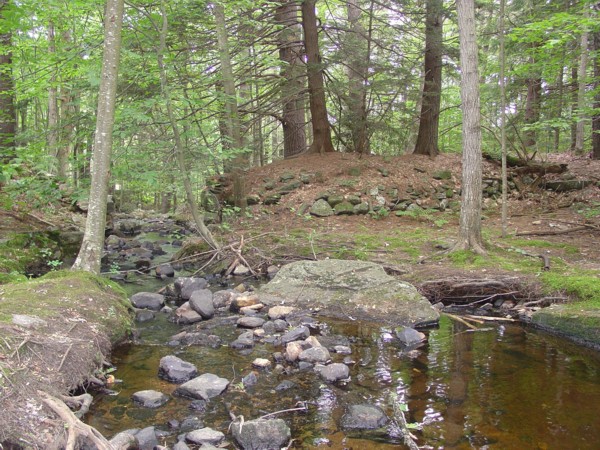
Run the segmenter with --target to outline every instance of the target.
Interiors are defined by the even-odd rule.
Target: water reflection
[[[197,412],[190,409],[190,400],[173,397],[161,408],[150,411],[134,406],[129,398],[138,390],[155,389],[170,395],[176,386],[157,378],[158,360],[170,352],[197,365],[201,372],[211,372],[233,381],[226,394],[209,404],[206,412],[200,416],[204,424],[227,432],[230,411],[249,420],[274,411],[296,407],[299,402],[308,402],[309,413],[291,413],[280,416],[290,424],[294,438],[293,448],[374,449],[401,448],[391,426],[381,434],[346,434],[338,425],[347,405],[361,403],[379,404],[391,417],[390,393],[394,392],[408,406],[407,421],[421,425],[422,429],[414,431],[422,448],[465,449],[596,449],[600,440],[600,422],[597,417],[600,400],[600,358],[597,354],[544,334],[516,325],[493,326],[473,333],[461,324],[443,318],[439,328],[428,332],[428,344],[406,352],[399,348],[390,331],[374,325],[328,321],[327,331],[352,337],[353,359],[357,362],[351,366],[351,381],[346,387],[326,384],[310,371],[289,373],[257,372],[258,383],[244,392],[238,382],[252,370],[252,360],[257,357],[268,357],[279,348],[260,345],[246,354],[226,348],[216,349],[197,347],[173,348],[158,344],[167,340],[153,337],[157,324],[146,324],[142,334],[145,344],[121,348],[116,354],[117,378],[123,378],[118,395],[99,398],[88,421],[110,437],[123,429],[153,425],[166,430],[170,419],[184,420]],[[229,343],[236,333],[232,326],[212,331]],[[297,386],[283,393],[274,388],[283,380],[292,380]],[[169,324],[164,323],[163,335],[173,334]],[[174,444],[178,432],[174,432],[165,442]],[[336,361],[341,361],[343,355],[332,355]]]

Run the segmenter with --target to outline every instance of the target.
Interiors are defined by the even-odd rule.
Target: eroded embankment
[[[81,272],[63,271],[51,273],[40,279],[0,286],[0,409],[0,443],[11,443],[27,448],[64,448],[68,439],[73,439],[80,430],[69,421],[74,419],[62,401],[63,397],[95,376],[102,376],[102,370],[113,345],[125,338],[131,327],[131,316],[126,295],[117,285],[105,279]]]

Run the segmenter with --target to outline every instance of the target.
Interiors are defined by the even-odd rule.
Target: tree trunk
[[[235,206],[243,209],[247,206],[246,197],[245,176],[243,170],[247,163],[244,153],[244,148],[241,129],[234,78],[229,50],[228,38],[225,19],[224,6],[217,1],[214,5],[214,13],[221,71],[223,88],[225,95],[225,109],[226,113],[225,122],[228,137],[235,153],[231,161],[227,166],[226,171],[231,174],[233,183],[233,193]]]
[[[572,67],[571,70],[571,132],[571,136],[570,151],[575,152],[576,148],[577,130],[577,124],[576,117],[578,113],[578,71],[577,67]]]
[[[290,0],[282,0],[276,12],[276,22],[283,27],[278,36],[279,56],[282,63],[280,73],[283,80],[281,86],[281,97],[283,106],[282,117],[282,123],[284,139],[284,158],[294,157],[306,151],[305,115],[303,93],[305,89],[304,84],[302,54],[302,45],[300,25],[298,18],[299,5],[295,2]]]
[[[592,119],[592,158],[597,160],[600,159],[600,32],[593,32],[592,39],[593,44],[592,53],[594,56],[593,64],[594,76],[594,91],[595,93],[593,107],[594,105],[594,111]],[[600,5],[596,4],[596,10],[600,9]]]
[[[361,153],[369,153],[369,143],[367,126],[366,83],[368,74],[369,56],[368,42],[365,34],[365,30],[361,23],[362,10],[358,4],[358,0],[347,0],[347,10],[349,30],[346,34],[345,47],[347,58],[348,93],[347,95],[348,119],[351,137],[351,151]]]
[[[482,185],[482,167],[479,84],[478,67],[478,55],[475,26],[474,0],[457,0],[458,25],[459,31],[461,74],[461,97],[463,117],[462,131],[463,135],[462,172],[462,188],[460,222],[458,240],[452,251],[469,249],[480,254],[485,254],[481,231]]]
[[[538,77],[531,77],[527,79],[527,94],[524,119],[525,123],[530,126],[535,124],[539,121],[540,113],[540,107],[542,80]],[[524,137],[524,142],[525,150],[528,154],[535,153],[537,141],[537,134],[534,129],[525,130]],[[530,64],[534,63],[533,58],[530,59]]]
[[[164,53],[166,50],[166,40],[168,23],[165,5],[165,0],[161,0],[160,4],[162,20],[162,26],[160,32],[159,46],[157,50],[157,59],[160,76],[161,89],[165,103],[170,124],[173,134],[175,142],[175,154],[179,169],[182,177],[188,205],[195,224],[200,235],[212,248],[217,249],[219,246],[206,226],[199,212],[196,200],[193,192],[188,170],[186,169],[184,154],[185,151],[173,109],[164,60]]]
[[[78,255],[72,269],[84,270],[99,274],[104,241],[110,165],[112,146],[112,134],[114,122],[118,71],[120,52],[124,0],[107,0],[104,27],[104,51],[100,86],[99,90],[95,137],[91,166],[92,177],[89,198],[88,215],[82,244]]]
[[[312,127],[313,133],[313,141],[307,153],[326,153],[335,151],[331,138],[331,131],[327,113],[323,76],[323,67],[319,51],[318,40],[318,32],[315,8],[316,0],[304,0],[302,3],[302,24],[304,32],[304,42],[307,60],[307,67],[308,85]]]
[[[500,129],[501,135],[500,139],[501,151],[502,202],[501,213],[502,237],[507,238],[508,216],[508,186],[507,163],[506,128],[506,80],[505,75],[506,63],[505,40],[505,0],[500,0],[499,22],[498,26],[499,44],[499,61],[500,65],[499,76],[500,106]]]
[[[14,82],[12,74],[12,33],[6,30],[0,34],[0,163],[6,164],[10,162],[15,156],[16,117],[14,99]],[[10,5],[10,0],[0,0],[0,19],[4,19],[8,12]]]
[[[81,139],[75,135],[75,122],[77,115],[77,108],[75,100],[75,94],[73,91],[72,83],[63,83],[60,90],[59,101],[60,99],[59,118],[60,127],[59,136],[59,146],[58,151],[59,169],[58,174],[66,180],[69,176],[69,159],[73,152],[76,145],[76,140]],[[71,33],[66,30],[61,33],[63,42],[70,46],[72,45]]]
[[[58,145],[59,140],[58,111],[56,67],[53,62],[56,52],[55,31],[54,24],[50,21],[48,28],[47,39],[48,37],[48,51],[51,59],[52,71],[49,82],[48,97],[47,137],[47,152],[52,158],[56,158],[56,169],[52,172],[57,174],[59,178],[64,178],[64,173],[61,174],[61,162],[59,158]]]
[[[581,36],[581,48],[579,72],[579,80],[577,100],[577,122],[575,142],[575,152],[581,154],[584,152],[584,139],[586,115],[585,114],[586,101],[587,75],[588,47],[589,33],[585,30]],[[589,13],[586,7],[585,17],[589,19]]]
[[[425,71],[419,129],[414,153],[434,157],[439,154],[438,142],[441,95],[442,70],[443,36],[443,0],[427,0],[426,9],[426,33],[424,71]]]

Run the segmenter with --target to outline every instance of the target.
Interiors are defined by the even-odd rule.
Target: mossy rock
[[[335,215],[354,215],[354,205],[351,203],[347,201],[343,201],[343,202],[336,204],[334,208]]]
[[[292,180],[295,178],[295,174],[293,173],[285,173],[280,176],[279,181],[284,183]]]
[[[296,180],[278,189],[278,193],[282,195],[285,195],[303,186],[303,185],[302,181]]]
[[[333,215],[334,211],[326,200],[322,199],[318,199],[312,206],[310,210],[310,214],[319,217],[328,217]]]
[[[443,171],[437,171],[433,173],[432,178],[438,180],[447,180],[451,179],[452,175],[451,171],[445,170],[441,170]]]
[[[185,241],[183,245],[179,251],[175,253],[171,259],[172,261],[176,261],[180,260],[184,258],[188,258],[194,255],[198,255],[206,252],[212,249],[203,239],[197,238],[190,238]]]
[[[341,203],[345,200],[343,195],[335,194],[334,195],[330,195],[327,199],[327,201],[331,207],[335,207],[337,204]]]
[[[347,195],[345,198],[345,200],[354,206],[359,204],[361,203],[361,199],[359,196],[355,195]]]
[[[282,195],[279,193],[275,193],[266,197],[263,202],[264,205],[273,205],[279,203],[279,202],[281,199]]]
[[[360,215],[364,214],[368,214],[370,210],[370,206],[368,202],[362,202],[353,206],[354,212],[354,214]]]

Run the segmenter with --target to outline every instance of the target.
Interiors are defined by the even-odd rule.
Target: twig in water
[[[278,411],[267,414],[260,417],[258,418],[260,419],[264,419],[271,416],[280,414],[288,412],[299,411],[307,411],[308,409],[305,402],[298,402],[304,406],[297,408],[292,408]]]
[[[459,322],[471,329],[475,330],[478,328],[477,327],[458,316],[452,314],[446,313],[441,313],[444,315],[455,321]]]

